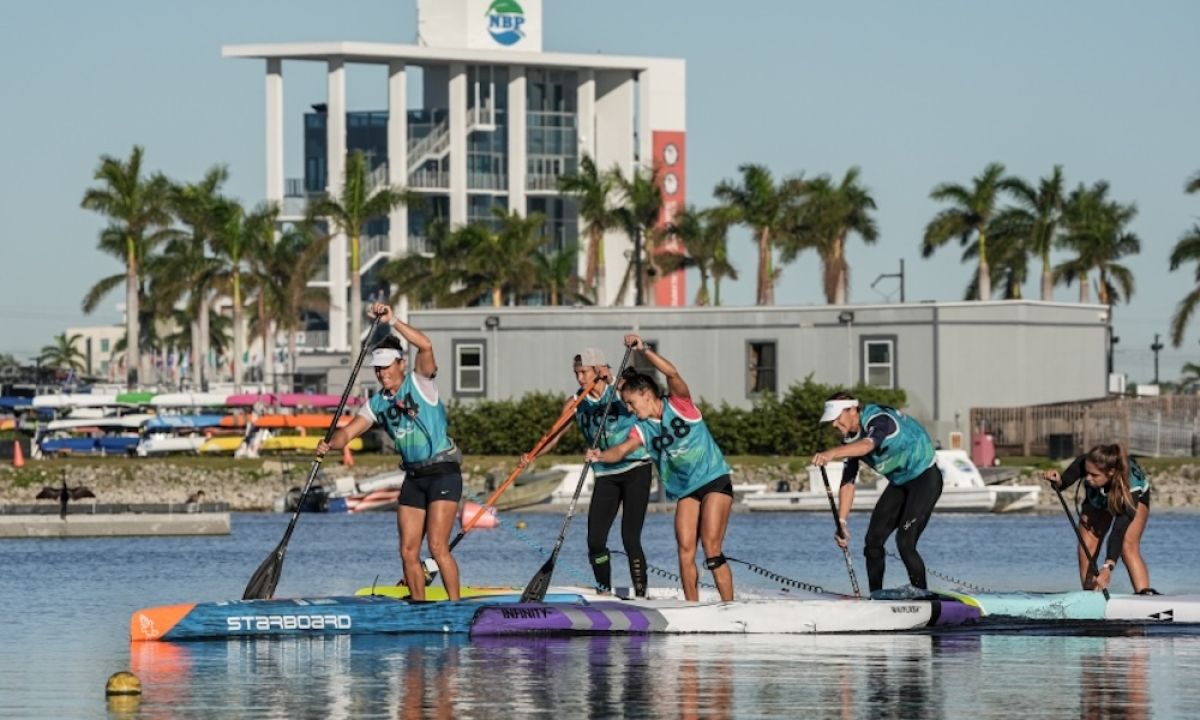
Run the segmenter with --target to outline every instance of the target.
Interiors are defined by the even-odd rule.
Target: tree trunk
[[[1083,273],[1078,280],[1080,289],[1079,296],[1079,302],[1082,304],[1089,304],[1089,289],[1090,279],[1088,273]]]
[[[202,344],[199,317],[199,308],[200,302],[195,302],[195,312],[190,323],[190,335],[191,339],[189,361],[189,382],[194,392],[197,387],[196,377],[199,372],[201,357],[201,348]]]
[[[634,271],[635,261],[631,258],[628,264],[618,291],[612,306],[623,306],[630,282]]]
[[[699,269],[700,285],[694,301],[695,305],[701,307],[708,306],[710,301],[708,288],[709,274],[705,270]]]
[[[987,241],[986,232],[981,229],[977,231],[979,236],[978,243],[979,252],[978,299],[982,301],[990,300],[992,296],[990,277],[990,271],[987,258]]]
[[[721,280],[719,277],[714,277],[714,294],[713,299],[714,307],[721,307],[721,292],[720,294]]]
[[[199,388],[202,392],[207,391],[208,384],[211,378],[211,365],[209,361],[210,335],[210,316],[209,293],[207,288],[202,288],[198,312],[199,316],[200,340],[199,350],[200,358],[196,368],[198,374]]]
[[[265,297],[264,290],[260,287],[257,300],[257,309],[261,343],[262,360],[261,369],[261,379],[264,385],[268,382],[267,373],[268,367],[271,363],[272,355],[270,350],[268,337],[269,335],[270,323],[267,317]],[[277,389],[271,384],[272,392],[277,392]]]
[[[770,241],[770,230],[766,226],[759,229],[758,246],[758,273],[757,304],[761,306],[770,306],[774,304],[774,291],[772,257]]]
[[[139,385],[140,353],[140,334],[137,259],[131,248],[127,257],[126,319],[126,330],[127,334],[126,343],[126,384],[128,390],[133,390]],[[132,249],[132,241],[128,242]]]
[[[1046,302],[1053,300],[1053,279],[1048,254],[1043,256],[1043,265],[1041,279],[1041,300]]]
[[[233,281],[233,306],[232,310],[234,339],[233,357],[230,365],[235,393],[240,393],[242,389],[241,366],[245,346],[242,316],[242,305],[240,287],[240,275],[235,270]]]
[[[351,358],[357,357],[361,340],[362,295],[361,290],[360,262],[361,258],[360,231],[356,228],[350,236],[350,305],[350,339],[349,346]]]
[[[495,308],[499,308],[503,306],[502,288],[496,285],[492,290],[492,306]]]

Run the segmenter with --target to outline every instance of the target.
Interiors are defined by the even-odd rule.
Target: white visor
[[[371,363],[375,367],[386,367],[403,358],[403,353],[393,348],[381,348],[373,351]]]
[[[859,405],[858,401],[853,399],[838,399],[827,401],[824,406],[824,411],[819,422],[830,422],[834,420],[845,410],[849,408],[857,408]]]

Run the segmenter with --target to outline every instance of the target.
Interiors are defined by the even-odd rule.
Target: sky
[[[840,175],[856,164],[878,205],[879,242],[871,246],[850,240],[851,303],[898,302],[895,279],[872,280],[906,262],[907,300],[960,300],[973,271],[954,244],[923,260],[919,248],[925,225],[941,208],[928,195],[939,182],[967,183],[994,160],[1032,183],[1062,163],[1069,187],[1106,179],[1114,199],[1138,205],[1131,228],[1142,240],[1142,253],[1127,261],[1138,283],[1131,303],[1115,310],[1116,370],[1144,383],[1153,377],[1153,336],[1162,334],[1161,377],[1175,379],[1183,362],[1200,362],[1200,317],[1193,321],[1180,349],[1165,341],[1174,307],[1195,285],[1194,265],[1169,273],[1169,249],[1200,217],[1200,196],[1183,193],[1184,180],[1200,171],[1200,85],[1196,81],[1200,4],[1188,0],[1143,2],[885,2],[645,0],[544,0],[544,50],[677,57],[687,60],[688,201],[701,207],[713,204],[711,189],[745,162],[765,163],[776,175]],[[123,291],[113,292],[90,317],[79,310],[83,295],[95,282],[122,269],[118,261],[95,250],[103,219],[79,206],[102,154],[126,158],[135,143],[146,147],[146,167],[189,182],[219,162],[230,167],[229,193],[252,205],[264,195],[264,69],[261,61],[222,59],[221,46],[242,43],[312,41],[413,42],[416,0],[267,0],[190,3],[138,0],[5,2],[0,18],[3,111],[0,115],[0,205],[7,302],[0,304],[0,350],[28,360],[67,327],[119,322]],[[285,65],[286,176],[301,176],[300,123],[308,104],[324,101],[324,68],[312,62]],[[777,304],[821,304],[819,261],[811,252],[785,269],[775,291]],[[753,304],[755,256],[748,232],[736,231],[729,244],[742,279],[721,288],[726,305]],[[351,110],[385,109],[386,81],[382,69],[350,68],[347,97]],[[1056,300],[1076,301],[1078,288],[1057,288]],[[1038,298],[1036,270],[1024,291]]]

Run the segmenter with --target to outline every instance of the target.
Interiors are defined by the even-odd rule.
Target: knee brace
[[[706,569],[713,571],[727,563],[727,558],[722,554],[711,557],[705,559],[705,565]]]

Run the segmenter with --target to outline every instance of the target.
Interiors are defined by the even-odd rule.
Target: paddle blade
[[[527,585],[520,598],[520,603],[539,603],[543,601],[549,588],[554,569],[554,557],[550,557],[543,565]]]
[[[242,600],[269,599],[273,597],[281,572],[284,557],[285,547],[281,544],[269,555],[257,569],[246,587]]]

